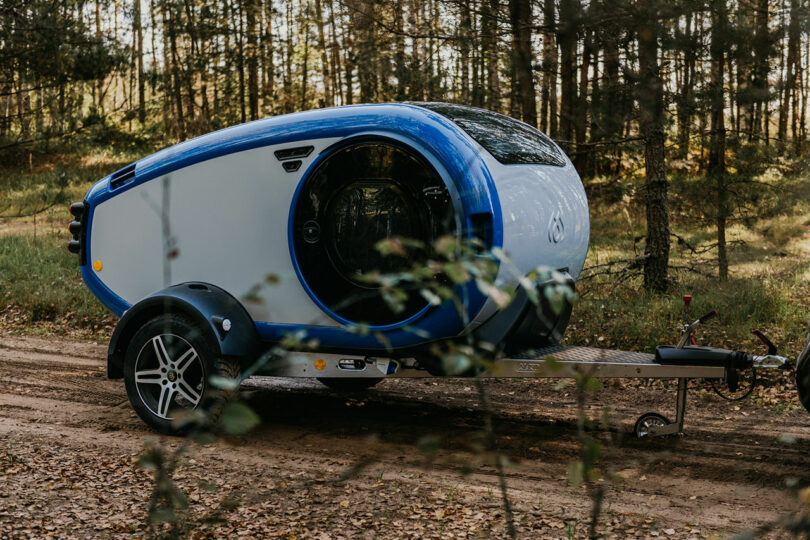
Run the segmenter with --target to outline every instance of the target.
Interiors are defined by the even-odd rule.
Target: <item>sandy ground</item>
[[[257,378],[244,382],[244,398],[264,418],[261,426],[246,436],[191,447],[175,477],[191,501],[183,529],[190,537],[379,538],[503,538],[506,524],[491,458],[479,451],[483,420],[472,380],[388,380],[363,395],[339,395],[312,381]],[[155,436],[130,410],[122,382],[105,379],[105,347],[57,338],[0,336],[0,537],[127,537],[146,534],[151,474],[136,463],[149,439],[170,450],[182,443],[180,439]],[[626,385],[611,382],[589,401],[589,413],[596,417],[609,405],[614,430],[598,434],[606,442],[599,467],[616,472],[621,481],[604,482],[607,490],[599,530],[606,537],[701,538],[734,534],[802,509],[795,490],[810,484],[807,450],[810,439],[810,415],[795,407],[788,410],[750,401],[732,406],[700,388],[690,392],[685,437],[639,441],[629,435],[636,417],[647,410],[674,416],[674,384]],[[494,406],[498,448],[509,458],[506,478],[521,538],[562,538],[585,535],[591,502],[584,489],[568,483],[568,465],[578,454],[574,389],[551,381],[505,380],[486,382]],[[424,452],[427,446],[438,446],[436,453]]]

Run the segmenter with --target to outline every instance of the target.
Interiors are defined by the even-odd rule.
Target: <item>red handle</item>
[[[777,348],[765,334],[761,330],[757,329],[754,329],[750,332],[755,335],[759,338],[762,343],[766,345],[768,349],[767,354],[772,355],[777,355]]]

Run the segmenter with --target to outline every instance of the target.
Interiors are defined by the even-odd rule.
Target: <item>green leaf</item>
[[[440,305],[442,303],[442,299],[437,295],[433,292],[428,289],[421,289],[420,292],[421,296],[427,300],[431,305],[436,306]]]
[[[246,433],[252,429],[260,423],[260,418],[254,411],[244,404],[240,403],[229,403],[224,408],[220,418],[220,422],[225,432],[231,435],[241,435]]]
[[[446,374],[451,376],[460,374],[469,369],[472,363],[469,357],[462,354],[447,354],[442,357],[442,366]]]
[[[241,381],[237,379],[233,379],[225,377],[218,375],[213,375],[209,377],[209,381],[212,386],[224,390],[235,390],[239,386]]]
[[[582,482],[584,478],[584,466],[581,461],[569,462],[568,473],[569,482],[577,488]]]

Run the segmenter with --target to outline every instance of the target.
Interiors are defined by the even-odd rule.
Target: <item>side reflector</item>
[[[101,261],[99,260],[97,260],[93,262],[93,269],[97,272],[101,271],[103,267],[103,265]]]
[[[326,362],[322,359],[317,359],[314,364],[315,369],[319,371],[322,371],[325,367]]]

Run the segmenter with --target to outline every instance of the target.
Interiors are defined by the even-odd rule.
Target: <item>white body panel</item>
[[[252,149],[198,163],[146,182],[104,201],[95,208],[90,243],[92,261],[100,260],[104,267],[97,274],[105,285],[131,304],[171,284],[192,281],[208,282],[223,288],[243,303],[255,321],[329,325],[337,325],[311,299],[300,283],[290,257],[287,226],[292,198],[304,172],[319,153],[339,139],[321,139]],[[296,172],[287,173],[273,154],[273,150],[306,145],[315,147]],[[265,277],[270,274],[279,276],[280,285],[266,285]],[[168,216],[169,243],[165,245],[163,214]],[[164,255],[177,248],[177,256],[169,260]]]
[[[500,266],[496,281],[499,286],[505,287],[516,286],[519,278],[539,267],[560,270],[566,269],[573,279],[577,279],[584,265],[589,245],[590,224],[587,197],[579,175],[568,158],[564,167],[549,165],[503,165],[481,147],[481,154],[493,178],[500,203],[503,223],[503,250],[508,260]],[[498,308],[493,299],[488,299],[479,313],[468,326],[468,330],[475,329],[495,314]]]

